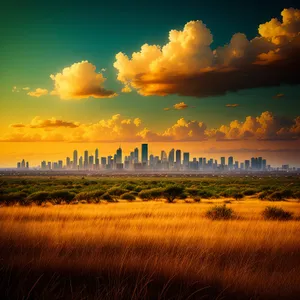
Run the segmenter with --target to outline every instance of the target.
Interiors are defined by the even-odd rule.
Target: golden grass
[[[190,204],[182,203],[169,204],[162,202],[145,202],[105,204],[67,205],[44,207],[0,207],[0,252],[3,268],[25,269],[29,266],[35,270],[51,270],[58,273],[62,270],[74,273],[97,274],[106,274],[110,277],[110,287],[105,286],[106,292],[98,299],[120,299],[126,297],[126,289],[130,290],[131,299],[149,298],[151,282],[160,279],[164,283],[153,299],[159,298],[163,299],[171,289],[172,283],[184,283],[187,287],[184,296],[177,294],[178,298],[185,299],[190,295],[190,299],[215,293],[216,298],[228,295],[229,299],[255,299],[282,298],[291,299],[300,292],[300,222],[295,220],[284,222],[263,220],[260,214],[264,207],[271,203],[251,200],[230,203],[229,205],[240,218],[228,221],[212,221],[205,218],[205,211],[213,205],[209,203]],[[300,203],[281,202],[275,204],[293,212],[296,216],[300,216]],[[130,273],[139,274],[134,278],[133,288],[128,286],[125,280]]]

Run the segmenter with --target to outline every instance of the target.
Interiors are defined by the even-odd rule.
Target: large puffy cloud
[[[103,88],[103,85],[106,79],[104,78],[103,74],[96,72],[96,67],[92,64],[87,61],[83,61],[81,62],[75,63],[69,67],[64,68],[61,73],[58,73],[54,75],[50,75],[50,77],[54,82],[54,90],[50,93],[53,95],[58,95],[62,99],[80,99],[92,97],[97,98],[110,98],[118,95],[114,92]]]
[[[153,142],[172,142],[203,141],[208,139],[221,140],[274,140],[287,139],[291,140],[300,138],[300,115],[295,120],[279,117],[274,115],[270,112],[266,111],[259,116],[247,116],[243,122],[234,120],[227,125],[222,125],[218,128],[208,128],[207,124],[196,120],[187,120],[183,118],[179,119],[172,125],[164,130],[157,132],[151,130],[144,126],[140,118],[125,118],[119,114],[114,115],[108,119],[103,119],[93,123],[83,123],[67,121],[52,118],[44,120],[39,117],[35,117],[29,124],[18,123],[10,125],[11,131],[4,136],[0,138],[0,141],[22,142],[45,141],[86,142],[140,142],[144,141]]]
[[[222,125],[217,129],[213,130],[213,129],[208,132],[208,135],[217,139],[226,139],[230,140],[241,139],[250,139],[267,140],[290,139],[298,139],[300,136],[300,119],[298,116],[295,120],[274,116],[271,112],[265,111],[259,117],[247,116],[244,122],[240,122],[237,120],[232,121],[229,125]]]
[[[38,97],[43,96],[48,94],[48,90],[46,90],[48,89],[38,88],[35,90],[27,93],[27,95],[34,97]]]
[[[229,91],[236,91],[242,89],[283,84],[300,84],[300,78],[297,74],[300,68],[300,35],[299,20],[300,10],[290,8],[282,11],[283,22],[275,19],[259,26],[259,36],[249,41],[245,35],[241,33],[234,34],[229,44],[214,50],[211,49],[212,35],[209,29],[200,21],[192,21],[186,24],[183,31],[171,30],[169,34],[169,42],[163,46],[143,44],[139,52],[135,52],[129,57],[121,52],[117,54],[114,66],[118,71],[117,79],[127,86],[133,87],[142,95],[162,95],[174,94],[203,97],[214,95],[221,95]]]

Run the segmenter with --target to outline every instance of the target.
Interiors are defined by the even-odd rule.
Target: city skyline
[[[116,150],[114,154],[106,156],[100,156],[98,147],[91,152],[85,149],[78,159],[78,152],[75,148],[73,152],[73,160],[69,155],[63,160],[53,161],[43,160],[39,166],[35,166],[31,169],[52,170],[71,170],[76,171],[80,170],[93,171],[116,170],[131,170],[135,171],[142,170],[173,171],[235,171],[240,170],[251,171],[267,171],[282,170],[286,171],[290,170],[299,171],[300,169],[285,163],[279,168],[267,163],[267,159],[263,157],[252,157],[243,161],[236,160],[233,156],[222,156],[218,158],[206,157],[195,157],[189,152],[185,152],[180,149],[172,149],[168,152],[162,149],[158,155],[152,153],[148,154],[148,144],[140,144],[140,150],[137,146],[126,156],[120,145]],[[24,159],[17,163],[17,169],[29,169],[29,162]]]
[[[78,151],[99,145],[109,154],[121,143],[126,151],[141,143],[151,143],[154,151],[170,148],[188,149],[196,155],[203,153],[235,153],[239,160],[252,156],[264,156],[275,165],[280,165],[284,162],[300,167],[300,80],[298,75],[300,67],[300,10],[294,1],[267,0],[259,5],[254,2],[245,2],[243,12],[235,2],[226,3],[216,0],[213,4],[191,1],[172,1],[172,9],[167,1],[135,2],[115,1],[111,3],[93,3],[83,8],[80,1],[72,1],[72,10],[69,4],[54,0],[48,3],[24,3],[17,0],[18,11],[15,3],[4,3],[0,20],[3,30],[3,46],[0,55],[1,92],[0,101],[0,168],[14,167],[16,162],[27,156],[35,165],[44,154],[52,160],[66,155],[75,147]]]

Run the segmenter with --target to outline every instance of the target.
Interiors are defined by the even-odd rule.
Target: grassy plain
[[[257,199],[256,194],[237,201],[231,199],[227,206],[233,209],[236,219],[214,221],[205,217],[206,211],[217,203],[228,202],[228,198],[202,199],[200,203],[182,200],[170,204],[161,199],[156,201],[142,201],[138,199],[132,203],[121,199],[116,203],[101,201],[97,204],[65,204],[57,205],[47,202],[40,206],[35,204],[28,206],[13,205],[0,207],[0,299],[296,299],[300,292],[300,203],[293,199],[271,203],[294,213],[292,221],[268,221],[262,218],[261,212],[271,201]],[[203,185],[200,180],[188,185],[192,186]],[[287,186],[292,186],[288,181]]]

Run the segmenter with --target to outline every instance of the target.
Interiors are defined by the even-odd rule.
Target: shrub
[[[199,190],[198,193],[198,195],[202,198],[208,199],[213,197],[214,195],[215,194],[210,191],[206,190]]]
[[[266,191],[262,191],[264,192],[259,193],[258,198],[261,200],[263,200],[267,198],[269,194],[270,193]]]
[[[101,197],[101,199],[102,199],[109,202],[115,202],[115,201],[112,196],[108,193],[104,193]]]
[[[239,200],[243,198],[243,194],[241,193],[235,193],[232,195],[235,200]]]
[[[27,193],[23,192],[11,192],[11,193],[3,195],[1,195],[0,200],[0,202],[3,202],[6,206],[17,204],[15,203],[19,203],[22,205],[28,205],[29,203],[27,200]]]
[[[180,196],[184,192],[184,188],[180,186],[172,185],[167,187],[166,187],[163,192],[163,196],[169,203],[173,203],[174,200]]]
[[[288,220],[292,219],[292,215],[293,215],[291,212],[283,210],[284,209],[274,206],[267,206],[262,213],[264,219],[269,220]]]
[[[129,191],[118,187],[113,187],[109,189],[108,192],[111,195],[116,196],[120,196],[125,193]]]
[[[224,205],[217,205],[209,209],[206,213],[206,217],[207,217],[213,220],[224,220],[231,219],[233,216],[233,210],[230,208],[226,207],[225,203]]]
[[[56,201],[57,205],[59,203],[61,203],[61,201],[64,201],[69,204],[74,198],[75,196],[75,194],[70,192],[66,190],[61,190],[59,191],[55,191],[50,193],[49,198],[50,199]]]
[[[284,197],[282,193],[278,191],[275,191],[277,192],[273,192],[271,195],[270,194],[268,198],[272,201],[279,201],[284,199]]]
[[[161,188],[151,188],[153,189],[148,189],[140,191],[138,195],[142,200],[154,200],[158,199],[163,196],[162,195],[164,190]]]
[[[257,191],[253,189],[246,189],[243,193],[244,196],[251,196],[255,194],[256,194]]]
[[[28,201],[32,201],[36,203],[37,205],[41,205],[49,199],[49,195],[50,195],[49,193],[44,191],[39,191],[41,192],[36,192],[29,195],[27,198]]]
[[[125,200],[132,201],[136,199],[134,195],[130,193],[125,193],[121,195],[120,198],[121,199]]]
[[[198,189],[196,188],[187,188],[186,191],[188,194],[189,195],[192,197],[196,197],[198,194]]]
[[[183,193],[179,195],[178,198],[184,200],[189,196],[185,193]]]

